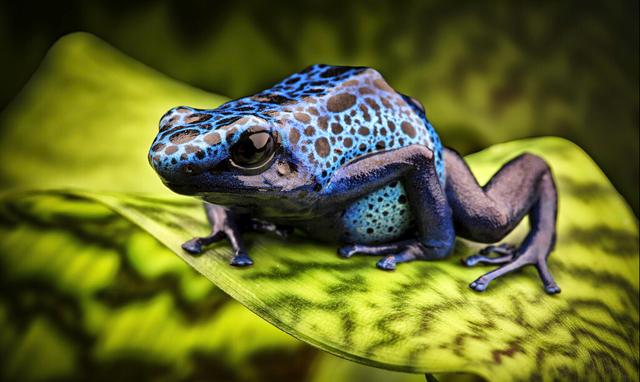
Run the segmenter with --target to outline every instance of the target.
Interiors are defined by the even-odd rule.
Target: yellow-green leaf
[[[257,317],[196,272],[144,231],[103,205],[90,200],[55,193],[37,194],[22,193],[4,198],[0,203],[0,268],[2,272],[0,302],[0,380],[40,380],[151,379],[184,380],[219,378],[227,381],[280,380],[286,377],[299,378],[305,376],[317,352]],[[269,367],[286,359],[288,367]]]
[[[580,379],[636,379],[638,360],[638,240],[637,222],[627,206],[594,163],[575,145],[560,139],[542,138],[499,145],[468,158],[471,168],[484,181],[510,158],[524,151],[536,153],[549,160],[557,180],[560,198],[557,247],[550,260],[550,269],[563,291],[559,296],[548,296],[543,291],[534,270],[530,269],[495,282],[487,292],[479,294],[470,290],[466,284],[486,270],[461,266],[458,259],[478,249],[479,245],[459,240],[453,254],[446,260],[405,264],[393,273],[379,271],[370,257],[362,257],[343,260],[336,256],[334,247],[321,245],[298,236],[286,242],[263,235],[248,237],[249,250],[256,263],[251,269],[240,269],[227,265],[232,254],[226,245],[217,245],[198,257],[181,251],[180,244],[192,236],[207,233],[207,228],[201,206],[197,202],[176,198],[159,198],[116,193],[73,192],[81,196],[103,203],[145,229],[227,293],[268,321],[303,341],[345,358],[384,368],[421,373],[465,372],[479,375],[489,380],[521,380],[558,378],[570,375]],[[522,238],[527,228],[525,222],[506,240],[516,242]]]
[[[490,380],[528,379],[560,377],[568,373],[580,378],[615,379],[637,378],[638,352],[638,229],[636,220],[627,206],[595,164],[577,147],[561,139],[546,138],[499,145],[468,158],[473,171],[484,181],[509,159],[524,151],[536,153],[550,162],[557,180],[559,193],[558,243],[550,261],[550,268],[563,291],[558,297],[544,294],[533,268],[500,280],[485,293],[477,294],[466,285],[486,270],[461,267],[458,259],[480,248],[475,244],[459,241],[454,254],[445,261],[407,263],[393,273],[378,271],[369,257],[352,258],[346,261],[335,256],[335,248],[296,238],[287,243],[263,236],[250,238],[249,250],[256,263],[250,270],[229,267],[230,252],[224,247],[215,247],[201,256],[188,255],[178,247],[186,238],[205,232],[204,220],[198,207],[169,206],[137,198],[94,196],[139,224],[233,297],[269,321],[295,336],[334,354],[373,365],[414,372],[466,372],[478,374]],[[506,240],[516,242],[522,238],[528,226],[525,222]]]
[[[215,107],[224,101],[223,97],[210,94],[177,82],[127,57],[92,35],[76,33],[62,38],[51,50],[30,82],[0,117],[0,183],[3,188],[18,186],[26,188],[78,187],[100,190],[167,192],[156,175],[150,170],[145,153],[156,135],[159,118],[170,108],[182,104],[205,108]]]
[[[230,295],[273,324],[296,337],[339,356],[380,367],[415,372],[468,372],[491,380],[570,379],[638,379],[638,227],[635,217],[596,165],[575,145],[553,138],[522,141],[497,146],[468,158],[475,173],[485,182],[505,161],[527,149],[549,160],[557,177],[560,195],[558,244],[549,266],[564,293],[551,297],[543,293],[533,269],[496,281],[484,295],[472,292],[465,285],[486,270],[461,268],[457,260],[480,247],[475,244],[458,240],[455,252],[446,261],[406,263],[393,273],[377,271],[371,258],[338,259],[332,246],[323,246],[298,236],[287,242],[266,236],[249,236],[247,241],[256,264],[248,270],[229,267],[230,250],[222,243],[200,256],[190,256],[179,249],[182,241],[208,231],[202,209],[197,201],[173,196],[164,189],[146,163],[145,154],[159,116],[169,107],[182,102],[201,107],[214,107],[221,99],[177,84],[115,52],[89,35],[77,34],[63,39],[53,50],[32,82],[0,119],[0,183],[5,187],[37,188],[76,187],[84,191],[51,191],[34,195],[28,204],[20,202],[28,193],[7,196],[3,205],[17,205],[19,214],[5,226],[7,235],[14,236],[13,227],[34,216],[64,228],[66,222],[55,219],[59,199],[74,196],[101,203],[151,234]],[[84,300],[111,283],[118,273],[113,254],[84,254],[84,243],[65,244],[65,235],[47,233],[40,242],[37,233],[26,231],[21,240],[5,241],[10,281],[33,276],[50,287]],[[95,332],[106,317],[112,323],[91,354],[98,359],[106,354],[127,354],[134,349],[149,351],[154,360],[167,360],[164,350],[184,360],[188,353],[182,345],[166,349],[166,338],[153,345],[153,330],[144,333],[151,342],[136,341],[121,333],[138,333],[138,323],[152,321],[157,329],[165,317],[173,336],[212,347],[194,328],[182,325],[169,297],[160,293],[114,313],[104,308],[95,309],[82,324]],[[74,348],[60,332],[50,331],[52,320],[31,321],[26,332],[11,315],[11,310],[0,304],[2,353],[16,357],[8,371],[28,370],[30,359],[44,359],[42,350]],[[145,259],[147,237],[143,235],[133,242],[129,261],[151,280],[173,266]],[[104,230],[95,225],[77,223],[82,234],[100,238],[100,243],[121,243],[118,223]],[[113,216],[98,207],[79,208],[75,199],[59,211],[74,211],[90,222],[96,216]],[[52,375],[61,376],[75,366],[74,356],[60,358]],[[183,299],[196,299],[208,295],[206,287],[195,281]],[[49,294],[40,290],[22,300],[47,303]],[[79,256],[51,257],[51,248],[57,248]],[[20,253],[36,254],[47,249],[48,257],[20,259]],[[527,227],[525,222],[508,240],[521,239]],[[46,338],[47,347],[39,347],[33,338]],[[179,378],[187,368],[172,368]],[[102,264],[99,270],[90,269],[93,263]],[[135,194],[144,191],[155,196]]]
[[[191,380],[199,378],[230,381],[279,380],[299,380],[306,375],[309,382],[331,380],[337,382],[369,381],[404,382],[425,380],[421,375],[401,373],[364,366],[319,352],[270,325],[227,296],[154,239],[102,204],[60,193],[23,193],[4,197],[0,204],[0,258],[3,292],[0,298],[0,376],[6,380],[81,379],[96,378],[113,379],[115,367],[123,366],[116,376],[125,379],[152,379],[161,375],[165,378]]]

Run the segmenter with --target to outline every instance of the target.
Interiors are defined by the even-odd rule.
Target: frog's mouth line
[[[261,190],[251,187],[244,187],[240,185],[234,185],[233,187],[225,186],[214,187],[210,186],[204,187],[194,187],[194,185],[189,183],[179,183],[167,181],[163,181],[166,187],[179,194],[183,195],[201,197],[206,196],[210,197],[217,196],[221,199],[230,199],[230,195],[232,199],[245,198],[248,196],[254,196],[267,198],[271,197],[267,194],[277,193],[281,190],[271,189],[265,189]]]
[[[256,188],[250,187],[233,187],[232,193],[229,187],[208,187],[198,188],[188,183],[179,183],[167,181],[162,182],[172,191],[182,195],[191,196],[212,203],[225,206],[260,206],[277,205],[283,209],[279,215],[283,216],[288,215],[283,211],[295,211],[295,216],[310,213],[317,200],[315,200],[314,193],[303,189],[285,191],[280,189],[265,189],[257,192]]]
[[[174,192],[175,192],[182,195],[192,196],[196,194],[196,191],[194,191],[191,185],[187,184],[183,184],[165,181],[163,179],[163,184],[167,187]]]

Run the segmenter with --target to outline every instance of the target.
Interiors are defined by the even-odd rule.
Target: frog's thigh
[[[464,160],[459,154],[449,148],[445,152],[447,177],[446,190],[448,202],[452,209],[458,235],[474,241],[492,243],[500,240],[515,228],[526,215],[534,212],[531,230],[535,233],[541,231],[551,241],[555,236],[555,225],[557,210],[557,195],[550,168],[542,158],[527,153],[519,155],[508,162],[498,171],[484,187],[480,186]],[[550,191],[546,192],[542,185],[550,182]],[[545,182],[544,175],[550,177]]]
[[[347,207],[342,217],[342,221],[344,229],[344,241],[364,244],[388,242],[398,239],[408,232],[413,224],[413,216],[407,202],[406,191],[399,181],[384,187],[358,200]]]

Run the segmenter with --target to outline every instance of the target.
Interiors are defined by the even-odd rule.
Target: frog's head
[[[249,114],[229,113],[219,109],[201,110],[183,106],[172,109],[161,118],[160,130],[149,151],[149,161],[164,183],[176,193],[196,196],[215,204],[253,207],[280,198],[280,202],[286,204],[286,199],[296,200],[308,194],[307,177],[300,173],[292,157],[282,143],[281,131],[268,117]]]

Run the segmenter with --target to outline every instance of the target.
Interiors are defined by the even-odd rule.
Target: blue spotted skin
[[[272,87],[257,94],[228,102],[215,109],[203,110],[183,106],[172,109],[161,118],[160,131],[149,152],[149,160],[167,185],[178,192],[196,195],[210,202],[231,207],[244,204],[244,210],[270,221],[288,223],[313,231],[319,226],[331,227],[325,235],[343,242],[358,243],[378,243],[401,239],[410,232],[414,224],[403,185],[399,181],[388,185],[335,211],[318,211],[313,208],[314,199],[306,194],[325,187],[336,170],[353,160],[367,154],[419,144],[433,150],[439,182],[444,189],[445,173],[441,142],[418,102],[393,90],[377,71],[368,68],[315,65],[288,77]],[[291,177],[290,188],[286,182],[272,181],[268,172],[246,180],[240,189],[236,180],[250,176],[235,174],[224,165],[230,158],[230,149],[244,133],[263,129],[278,138],[279,150],[272,166],[279,174],[285,173]],[[298,204],[294,207],[279,207],[277,198],[260,198],[260,194],[276,196],[289,188],[303,191],[291,197],[291,203],[283,195],[282,204]],[[193,173],[209,177],[194,182]],[[234,193],[244,196],[241,201]],[[272,202],[272,208],[264,207]]]

